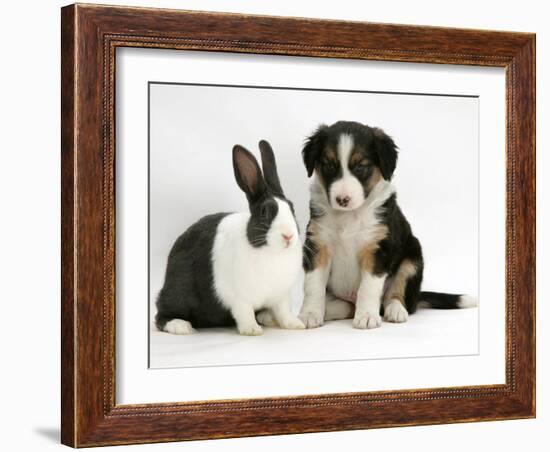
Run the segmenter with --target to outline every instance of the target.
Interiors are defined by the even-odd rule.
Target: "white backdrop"
[[[202,216],[219,211],[249,210],[246,198],[235,183],[230,150],[235,143],[243,144],[256,155],[258,139],[268,139],[274,148],[285,193],[295,204],[297,219],[303,236],[308,221],[309,183],[301,156],[303,140],[321,123],[330,124],[342,119],[359,121],[384,128],[393,137],[400,148],[400,157],[394,179],[400,204],[422,243],[427,264],[424,288],[478,295],[479,119],[479,98],[467,97],[263,88],[226,86],[153,83],[149,85],[150,255],[150,283],[151,321],[156,311],[154,302],[163,282],[167,257],[176,237]],[[299,362],[375,358],[478,354],[477,312],[455,312],[433,312],[431,317],[417,315],[399,330],[388,328],[387,323],[373,335],[357,335],[348,324],[327,326],[320,331],[309,331],[301,335],[279,331],[255,340],[237,338],[233,327],[228,333],[215,330],[202,330],[197,337],[167,337],[152,327],[149,364],[153,368],[256,363]],[[262,56],[224,56],[222,60],[246,61],[250,64],[290,65],[288,58]],[[299,275],[292,293],[293,311],[298,312],[303,300],[303,275]],[[208,54],[197,57],[200,63],[215,61],[218,55]],[[124,101],[135,99],[133,95],[123,96],[120,115],[129,109]],[[307,63],[322,69],[328,62],[315,59]],[[144,52],[129,51],[118,56],[131,59]],[[126,167],[134,168],[131,157],[123,157]],[[123,63],[128,76],[132,63]],[[141,151],[133,146],[129,151],[134,155]],[[125,153],[124,139],[118,155]],[[377,63],[374,68],[394,66]],[[410,340],[402,341],[400,335],[405,334]],[[364,65],[354,62],[356,70]],[[133,241],[132,248],[143,244]],[[136,130],[130,123],[126,130]]]
[[[61,357],[59,353],[59,86],[59,9],[66,1],[34,1],[12,2],[5,5],[5,17],[27,17],[28,32],[21,34],[19,20],[6,21],[0,32],[4,59],[12,62],[11,69],[0,73],[4,88],[3,111],[9,125],[2,130],[5,163],[0,180],[4,208],[10,220],[2,222],[3,252],[0,264],[3,276],[4,325],[0,332],[4,362],[3,383],[0,391],[5,413],[9,413],[9,427],[3,432],[2,445],[11,451],[59,451],[67,449],[59,445],[59,370]],[[444,447],[449,452],[461,452],[478,448],[490,438],[491,447],[503,452],[515,452],[526,447],[533,451],[544,451],[550,420],[548,405],[550,401],[547,385],[549,336],[544,323],[550,312],[544,297],[550,288],[547,277],[549,242],[546,234],[540,232],[537,243],[539,275],[537,289],[539,299],[537,329],[538,357],[537,420],[506,421],[283,436],[104,448],[115,451],[257,451],[297,450],[311,448],[321,451],[378,449],[406,449],[410,451],[437,451]],[[537,32],[537,140],[539,149],[548,149],[550,133],[544,126],[549,120],[550,92],[550,35],[544,1],[524,0],[520,9],[515,1],[490,1],[466,0],[454,2],[391,0],[366,4],[352,0],[314,3],[283,0],[275,3],[244,0],[118,0],[118,4],[332,18]],[[550,193],[550,179],[539,177],[537,230],[550,230],[550,219],[547,206]],[[27,242],[33,236],[32,258],[36,269],[29,284],[29,254],[21,250]],[[550,162],[549,152],[539,152],[537,163],[543,174]],[[23,299],[32,305],[32,315],[23,316],[20,309]],[[21,398],[33,401],[32,410]],[[31,101],[21,102],[22,93]],[[17,36],[17,45],[13,45],[13,36]]]
[[[231,156],[232,145],[241,143],[259,157],[257,142],[266,138],[274,147],[284,192],[295,204],[297,219],[303,236],[308,221],[309,183],[300,155],[305,138],[321,123],[330,124],[339,120],[353,120],[382,128],[393,137],[400,150],[398,164],[394,179],[400,204],[422,244],[426,262],[424,289],[478,295],[478,141],[478,97],[463,97],[343,92],[166,84],[150,84],[150,300],[154,300],[162,285],[168,253],[175,239],[200,217],[213,212],[248,210],[246,199],[234,180]],[[296,309],[302,304],[301,290],[296,290],[293,301]],[[276,57],[260,57],[262,61]]]

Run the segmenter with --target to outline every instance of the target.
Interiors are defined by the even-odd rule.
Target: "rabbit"
[[[249,212],[212,214],[204,217],[188,228],[176,241],[169,254],[164,284],[156,300],[157,312],[155,322],[159,330],[174,334],[190,334],[195,332],[194,328],[231,326],[236,325],[238,332],[243,335],[261,335],[263,331],[256,318],[256,313],[263,314],[269,327],[276,325],[285,329],[304,329],[304,324],[290,311],[290,291],[300,273],[302,264],[302,247],[292,202],[285,197],[279,180],[274,153],[269,143],[263,140],[259,144],[261,155],[263,176],[256,158],[240,144],[233,147],[233,167],[237,184],[246,195],[249,205]]]

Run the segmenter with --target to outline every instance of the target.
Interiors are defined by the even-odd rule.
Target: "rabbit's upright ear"
[[[265,194],[267,188],[265,183],[259,166],[255,157],[250,152],[240,145],[235,145],[233,148],[233,164],[235,176],[237,183],[241,189],[246,195],[249,202],[253,202],[255,201]]]
[[[274,153],[270,144],[264,140],[260,140],[259,145],[261,155],[263,174],[268,187],[275,195],[284,196],[283,190],[281,186],[277,170],[277,167]]]

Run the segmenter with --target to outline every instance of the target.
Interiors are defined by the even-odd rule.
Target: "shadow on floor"
[[[60,444],[60,430],[59,428],[51,427],[39,427],[34,429],[35,432],[39,435],[49,440],[58,444]]]

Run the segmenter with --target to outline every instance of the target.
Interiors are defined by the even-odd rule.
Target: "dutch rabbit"
[[[262,140],[259,144],[261,155],[263,174],[254,156],[242,146],[236,145],[233,149],[233,166],[237,184],[246,195],[250,212],[232,213],[218,213],[206,216],[188,228],[176,241],[169,254],[164,284],[158,296],[156,304],[158,311],[155,321],[159,330],[175,334],[191,334],[195,328],[236,325],[239,333],[245,335],[262,335],[262,327],[257,323],[256,314],[262,315],[270,325],[274,323],[284,329],[304,329],[304,324],[290,310],[290,291],[300,272],[302,263],[302,249],[292,203],[284,195],[278,175],[274,153],[268,142]]]

